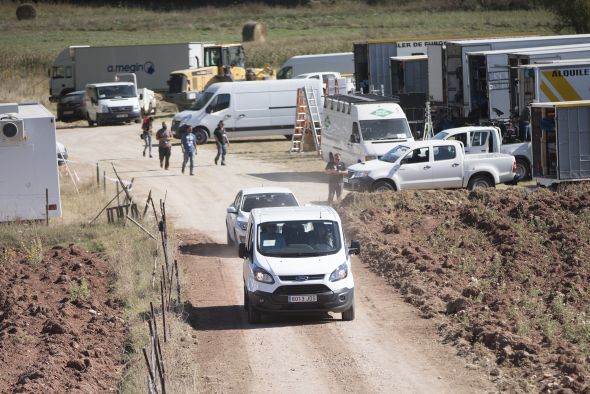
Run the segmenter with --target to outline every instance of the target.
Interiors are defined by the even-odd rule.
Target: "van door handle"
[[[458,163],[454,163],[453,162],[452,167],[456,167],[460,165]]]
[[[429,169],[432,167],[428,165],[427,165],[422,168],[424,169]]]
[[[227,119],[232,117],[231,116],[230,114],[229,114],[227,114],[223,117]]]
[[[241,114],[240,113],[239,118],[243,118],[247,115],[244,114]]]

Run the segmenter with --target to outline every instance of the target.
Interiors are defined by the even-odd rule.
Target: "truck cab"
[[[135,84],[130,82],[111,82],[105,83],[86,84],[85,92],[86,116],[90,127],[109,123],[113,123],[135,121],[139,121],[141,118],[140,106]]]

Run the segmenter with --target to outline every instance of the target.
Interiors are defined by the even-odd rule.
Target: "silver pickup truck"
[[[516,164],[515,159],[512,155],[496,153],[465,155],[462,143],[454,141],[428,140],[399,145],[379,159],[356,164],[348,168],[349,172],[344,185],[347,190],[366,191],[375,191],[421,189],[441,189],[466,188],[470,190],[481,187],[495,187],[496,184],[513,182],[515,178]]]

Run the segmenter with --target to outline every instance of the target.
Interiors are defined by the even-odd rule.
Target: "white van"
[[[298,80],[284,80],[225,82],[213,84],[202,93],[190,109],[176,114],[173,120],[171,129],[176,136],[181,126],[187,125],[191,127],[196,136],[197,144],[204,144],[212,135],[220,120],[224,120],[225,130],[229,137],[245,136],[280,135],[290,136],[293,132],[295,123],[297,92],[298,88],[308,87],[312,89],[320,107],[323,105],[322,96],[322,86],[320,81],[316,79],[300,79]]]
[[[354,282],[351,267],[350,254],[359,254],[360,246],[357,241],[351,241],[350,247],[346,246],[340,218],[334,208],[323,206],[307,206],[252,209],[247,227],[245,243],[239,244],[239,256],[243,259],[244,307],[247,311],[249,324],[260,323],[263,313],[331,312],[342,313],[342,319],[347,321],[354,320]]]
[[[324,93],[326,93],[326,88],[328,88],[329,95],[340,94],[354,93],[355,86],[353,77],[343,77],[341,73],[332,71],[328,71],[324,72],[304,73],[293,78],[295,79],[308,79],[312,78],[321,80],[324,86]],[[338,90],[335,89],[337,83],[338,85]]]
[[[342,161],[348,165],[379,158],[400,143],[410,142],[414,141],[406,116],[400,106],[392,100],[382,96],[370,95],[338,95],[331,97],[327,97],[324,102],[321,144],[322,158],[328,163],[330,153],[340,153]]]
[[[141,118],[140,106],[135,84],[130,82],[111,82],[107,83],[101,83],[87,84],[85,91],[86,117],[90,127],[109,123],[126,122],[133,120],[138,122]]]
[[[343,53],[334,53],[296,56],[290,58],[283,64],[277,74],[277,79],[290,79],[302,74],[329,71],[338,72],[344,75],[350,75],[354,74],[354,59],[352,51]]]

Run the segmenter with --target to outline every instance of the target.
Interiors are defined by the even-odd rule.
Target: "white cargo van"
[[[308,87],[312,89],[320,107],[323,105],[322,96],[322,83],[316,79],[299,79],[297,80],[284,80],[225,82],[213,84],[203,92],[190,109],[176,114],[173,120],[171,129],[176,136],[181,126],[189,125],[195,133],[198,144],[204,144],[212,135],[220,120],[224,121],[226,133],[229,137],[246,136],[281,135],[290,136],[293,132],[295,123],[297,92],[298,88]]]
[[[302,74],[328,71],[337,72],[341,74],[348,75],[354,74],[354,59],[352,51],[343,53],[334,53],[296,56],[290,58],[282,65],[277,75],[277,79],[289,79]]]
[[[389,98],[373,95],[336,95],[325,99],[323,112],[322,133],[322,156],[325,161],[329,161],[329,153],[340,153],[342,161],[348,165],[379,158],[398,144],[414,141],[406,116],[400,106]]]
[[[359,253],[361,247],[357,241],[351,241],[350,248],[346,244],[339,215],[333,208],[324,206],[307,206],[252,209],[247,227],[245,243],[239,243],[239,256],[243,258],[244,306],[247,312],[249,324],[260,323],[263,313],[292,313],[331,312],[342,313],[342,320],[349,321],[355,318],[354,299],[354,283],[350,255]]]
[[[106,83],[101,83],[87,84],[85,92],[86,115],[89,126],[95,126],[110,123],[134,121],[139,121],[141,118],[140,106],[135,84],[131,82],[110,82]]]

